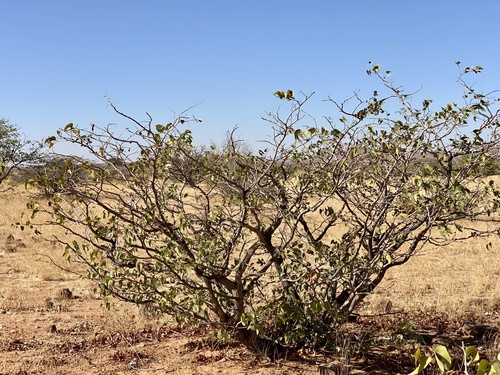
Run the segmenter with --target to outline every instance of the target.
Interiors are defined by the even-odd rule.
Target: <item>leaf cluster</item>
[[[466,347],[462,345],[463,358],[457,360],[463,364],[464,374],[470,374],[471,367],[475,365],[477,375],[495,375],[500,373],[500,354],[498,354],[496,362],[491,362],[486,359],[480,357],[479,350],[473,346]],[[446,347],[442,345],[437,345],[432,351],[431,355],[422,355],[420,348],[414,354],[416,369],[408,375],[416,375],[422,373],[427,367],[433,363],[433,358],[442,375],[452,368],[452,359]]]

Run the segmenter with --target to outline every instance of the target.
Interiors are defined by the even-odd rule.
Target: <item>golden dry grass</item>
[[[445,247],[435,248],[430,246],[410,260],[407,264],[391,269],[384,280],[369,300],[382,296],[389,298],[393,305],[393,309],[406,311],[427,310],[431,309],[454,318],[470,312],[482,314],[493,313],[500,303],[500,239],[491,237],[492,249],[485,248],[488,241],[481,238],[453,244]]]

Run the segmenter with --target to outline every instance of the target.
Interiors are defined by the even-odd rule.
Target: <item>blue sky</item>
[[[106,96],[120,109],[139,120],[145,120],[147,110],[157,123],[166,123],[177,113],[197,104],[191,113],[204,120],[196,131],[199,143],[218,142],[226,132],[238,124],[240,137],[251,141],[265,138],[270,132],[269,125],[260,118],[284,103],[273,96],[275,90],[315,91],[315,96],[307,109],[317,117],[335,114],[334,108],[323,100],[330,96],[340,101],[359,89],[365,96],[378,87],[375,79],[364,74],[370,60],[394,72],[391,77],[410,91],[423,86],[422,95],[441,103],[457,100],[461,92],[455,81],[458,71],[454,61],[461,60],[464,66],[481,64],[486,70],[475,78],[484,89],[500,88],[500,2],[496,0],[344,1],[284,1],[262,0],[247,1],[195,0],[172,1],[88,0],[0,0],[0,51],[0,115],[19,125],[30,139],[39,139],[53,134],[70,121],[86,128],[91,123],[129,125],[108,107]]]

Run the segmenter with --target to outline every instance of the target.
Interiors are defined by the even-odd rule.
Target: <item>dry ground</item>
[[[318,373],[318,365],[326,367],[344,361],[341,356],[351,358],[351,364],[366,373],[392,373],[410,371],[412,354],[418,341],[431,345],[441,341],[455,349],[461,340],[483,346],[490,354],[500,350],[500,314],[500,240],[492,237],[492,249],[486,250],[486,240],[474,240],[437,249],[429,248],[406,265],[391,271],[384,282],[360,309],[358,322],[346,326],[345,336],[340,334],[338,353],[303,353],[299,356],[271,362],[234,343],[220,345],[201,329],[178,329],[168,318],[154,319],[136,307],[118,302],[111,311],[107,311],[93,290],[92,284],[73,273],[80,271],[77,265],[65,263],[59,244],[34,235],[31,231],[20,231],[11,224],[19,220],[28,196],[22,187],[14,187],[0,194],[0,374],[274,374],[301,374]],[[53,262],[65,268],[60,270]]]

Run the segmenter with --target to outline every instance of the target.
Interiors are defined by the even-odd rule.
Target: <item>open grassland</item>
[[[49,234],[66,235],[60,228],[43,228],[43,237],[26,228],[23,232],[11,224],[20,221],[30,194],[22,187],[3,184],[0,199],[0,374],[301,374],[317,373],[319,364],[325,369],[347,361],[359,371],[370,373],[411,372],[413,351],[418,344],[431,345],[441,341],[454,349],[461,340],[483,346],[489,354],[500,351],[500,238],[470,240],[439,248],[429,246],[405,265],[391,270],[385,280],[360,308],[357,322],[347,324],[344,332],[339,332],[339,346],[337,351],[304,352],[273,362],[252,353],[235,343],[215,341],[203,328],[178,329],[169,317],[151,317],[146,311],[117,301],[110,312],[105,309],[92,284],[77,274],[85,271],[77,264],[68,264],[63,256],[63,249]]]

